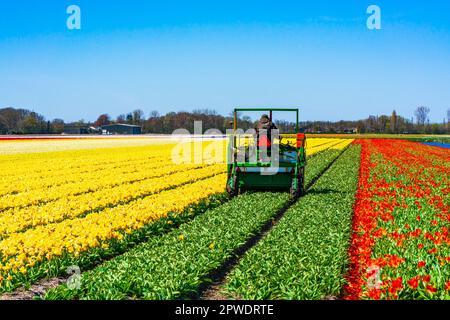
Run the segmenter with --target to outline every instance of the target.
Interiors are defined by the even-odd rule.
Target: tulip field
[[[54,279],[60,279],[59,284],[46,287],[45,293],[34,298],[47,299],[282,299],[450,299],[450,149],[399,139],[375,139],[311,138],[307,139],[306,194],[294,202],[287,192],[248,192],[231,199],[226,195],[226,139],[174,141],[168,138],[135,138],[67,139],[20,141],[0,140],[0,298],[17,297],[37,284],[44,285]],[[80,270],[79,283],[74,287],[65,281],[70,275],[67,270],[75,265]],[[179,158],[179,152],[187,150],[189,154]]]
[[[450,220],[450,153],[448,149],[432,147],[404,141],[380,140],[365,140],[360,142],[362,146],[361,166],[358,192],[354,212],[353,236],[349,252],[350,262],[347,289],[348,297],[354,299],[366,298],[381,299],[450,299],[450,240],[449,236]]]

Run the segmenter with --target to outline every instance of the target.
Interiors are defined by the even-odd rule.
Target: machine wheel
[[[230,197],[234,197],[238,195],[239,193],[238,181],[238,177],[236,173],[235,175],[231,176],[229,181],[228,181],[226,189]],[[231,178],[232,180],[232,182],[230,187]]]
[[[300,171],[299,178],[299,185],[298,183],[299,189],[299,195],[302,196],[304,195],[306,190],[305,189],[305,178],[304,180],[305,174],[305,167],[302,167]]]
[[[291,198],[296,199],[300,197],[300,191],[298,187],[299,185],[299,179],[298,177],[294,177],[292,181],[292,186],[291,184],[290,192]]]
[[[304,167],[302,167],[298,175],[294,177],[292,181],[292,185],[290,190],[290,194],[293,199],[297,199],[303,195],[305,191],[304,180]]]

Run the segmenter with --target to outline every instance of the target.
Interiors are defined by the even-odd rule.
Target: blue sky
[[[359,119],[395,110],[410,119],[416,106],[425,105],[431,108],[430,120],[441,123],[450,104],[450,2],[434,0],[428,1],[338,1],[235,1],[124,1],[80,0],[63,1],[1,0],[0,5],[0,107],[11,106],[33,109],[51,119],[56,117],[71,121],[82,119],[95,120],[98,115],[106,112],[114,117],[140,107],[148,115],[151,110],[162,112],[210,108],[227,115],[235,106],[300,106],[302,120],[322,120]],[[381,7],[382,13],[382,30],[372,31],[366,28],[366,8],[373,3]],[[80,5],[82,30],[68,30],[66,26],[66,7],[72,4]]]

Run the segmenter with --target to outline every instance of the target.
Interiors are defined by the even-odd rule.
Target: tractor
[[[305,180],[306,154],[305,150],[306,140],[305,134],[299,132],[299,109],[273,108],[238,108],[234,110],[233,132],[229,137],[228,145],[227,182],[226,189],[231,198],[245,191],[250,190],[275,191],[289,190],[292,198],[297,199],[305,193]],[[238,129],[238,112],[267,112],[272,123],[274,112],[290,112],[296,114],[295,132],[271,135],[267,144],[267,135],[263,135],[256,130],[249,134]]]

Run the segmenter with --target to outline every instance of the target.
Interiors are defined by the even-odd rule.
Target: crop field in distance
[[[306,147],[305,195],[294,201],[282,191],[246,192],[232,199],[224,192],[227,179],[227,140],[220,137],[175,138],[164,136],[53,139],[41,137],[14,140],[0,139],[0,299],[193,299],[291,299],[295,300],[348,299],[450,299],[450,154],[448,137],[402,136],[308,135]]]

